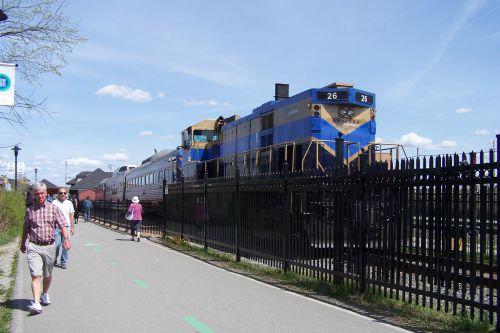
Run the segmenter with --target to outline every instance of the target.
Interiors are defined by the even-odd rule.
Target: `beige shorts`
[[[29,242],[27,248],[27,259],[30,270],[31,276],[42,276],[47,277],[51,276],[55,259],[55,254],[56,250],[55,243],[51,245],[43,246],[39,245]]]

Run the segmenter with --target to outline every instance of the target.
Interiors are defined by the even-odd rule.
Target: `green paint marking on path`
[[[202,323],[195,319],[195,318],[191,316],[187,316],[183,318],[183,320],[195,328],[198,332],[203,333],[214,333],[216,332],[206,326]]]
[[[114,267],[118,266],[118,262],[117,261],[112,259],[111,261],[111,265]]]
[[[99,247],[93,247],[94,252],[99,252],[100,251]]]
[[[140,288],[147,289],[149,288],[149,285],[143,281],[138,279],[135,279],[134,281]]]

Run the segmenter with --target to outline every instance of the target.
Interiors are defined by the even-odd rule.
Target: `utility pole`
[[[37,181],[37,175],[38,169],[36,168],[34,169],[35,175],[35,184]]]
[[[67,169],[68,163],[69,162],[65,161],[65,173],[64,182],[66,186],[67,178]]]

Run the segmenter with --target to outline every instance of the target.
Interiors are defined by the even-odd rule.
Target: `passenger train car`
[[[169,183],[177,182],[180,177],[180,172],[177,171],[177,161],[180,153],[176,150],[163,150],[144,160],[141,165],[128,173],[126,177],[125,196],[128,200],[135,196],[139,196],[144,201],[155,201],[163,199],[162,193],[163,179],[165,178],[168,184]]]
[[[290,171],[299,171],[309,169],[318,169],[323,171],[332,166],[336,156],[335,138],[343,138],[345,143],[343,160],[348,165],[360,155],[369,151],[372,143],[375,139],[376,121],[375,94],[354,88],[353,84],[341,83],[334,83],[323,88],[312,88],[290,97],[288,93],[288,85],[276,84],[275,99],[255,108],[252,113],[244,117],[236,115],[226,118],[220,117],[215,120],[201,120],[182,131],[181,145],[177,150],[160,152],[146,159],[142,164],[125,175],[124,197],[129,200],[136,194],[143,200],[162,200],[161,185],[164,177],[168,183],[180,181],[182,175],[187,181],[202,178],[206,172],[210,178],[234,175],[236,165],[243,176],[282,171],[284,161],[288,163]]]
[[[129,171],[135,169],[137,165],[125,165],[118,168],[113,172],[112,176],[102,181],[103,186],[104,184],[104,199],[111,201],[121,201],[125,200],[125,179]]]

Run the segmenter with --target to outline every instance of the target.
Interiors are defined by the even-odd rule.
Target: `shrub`
[[[21,234],[24,213],[25,211],[25,202],[21,193],[17,192],[10,192],[0,191],[0,245],[6,244],[14,239]]]

